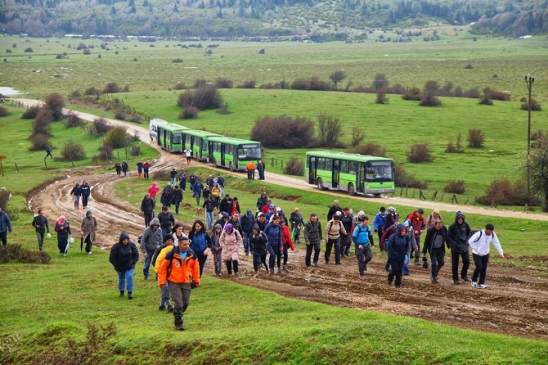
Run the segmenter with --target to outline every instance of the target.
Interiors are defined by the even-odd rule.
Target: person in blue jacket
[[[410,249],[409,238],[407,235],[407,228],[402,224],[398,224],[396,233],[390,236],[386,245],[386,249],[388,253],[388,257],[390,262],[391,270],[388,275],[387,281],[388,285],[392,285],[395,276],[395,287],[400,289],[402,281],[402,273],[404,261],[407,254]]]
[[[355,252],[358,263],[358,266],[360,277],[364,277],[367,270],[367,263],[372,260],[372,255],[371,248],[375,247],[373,237],[371,230],[369,226],[369,220],[367,216],[365,216],[360,218],[360,223],[355,228],[352,235],[352,239],[354,243],[355,247]]]
[[[380,242],[386,223],[386,216],[387,218],[386,208],[382,205],[379,212],[375,215],[373,225],[373,230],[378,234],[379,242]]]
[[[267,248],[269,255],[269,264],[270,274],[274,276],[274,270],[276,258],[278,269],[277,274],[281,274],[281,263],[282,241],[282,230],[280,224],[280,218],[278,215],[274,215],[271,222],[265,228],[264,232],[267,238]]]
[[[211,238],[207,233],[206,228],[204,224],[201,220],[196,220],[193,225],[190,231],[188,236],[191,242],[190,247],[195,253],[199,263],[200,277],[202,276],[203,271],[207,257],[210,251],[211,245]]]

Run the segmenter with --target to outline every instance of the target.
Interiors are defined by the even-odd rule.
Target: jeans
[[[249,233],[244,233],[243,236],[243,242],[245,253],[248,254],[250,250],[249,247],[249,239],[251,234]]]
[[[475,265],[475,269],[472,277],[472,281],[477,281],[479,274],[479,284],[484,284],[485,282],[487,268],[489,260],[489,254],[485,255],[486,256],[481,256],[474,254],[473,253],[473,257]]]
[[[45,232],[38,232],[37,230],[36,234],[38,243],[39,250],[42,251],[43,249],[43,245]]]
[[[144,212],[143,214],[144,214],[145,223],[145,227],[148,227],[150,225],[150,221],[154,218],[154,212],[152,211],[148,212]]]
[[[129,292],[133,292],[133,280],[134,268],[132,268],[128,270],[124,272],[125,271],[116,271],[118,275],[118,290],[123,291],[127,284],[127,291]]]
[[[222,249],[220,249],[217,251],[216,251],[213,249],[212,249],[214,265],[215,267],[215,272],[218,276],[219,275],[221,274],[222,264]]]
[[[166,285],[162,288],[161,289],[161,300],[160,305],[170,306],[171,305],[170,298],[169,286],[167,281],[166,280]]]
[[[88,202],[89,196],[87,195],[82,195],[82,204],[84,208],[86,208],[88,204]]]
[[[149,179],[149,169],[145,169],[143,170],[144,172],[144,178]]]
[[[310,242],[310,243],[306,245],[306,250],[305,263],[307,267],[311,266],[311,260],[312,252],[314,249],[314,256],[313,263],[316,264],[318,263],[321,246],[320,248],[320,242],[318,241],[319,242],[315,243]]]
[[[467,274],[470,263],[470,259],[468,251],[466,252],[451,252],[452,262],[452,269],[453,281],[459,281],[458,270],[459,258],[463,259],[462,260],[461,278],[466,279],[468,278],[468,274]]]
[[[279,270],[281,264],[281,262],[280,264],[281,258],[281,253],[280,246],[278,245],[274,246],[270,245],[267,245],[267,249],[269,253],[269,267],[271,271],[273,271],[275,266],[276,258],[277,260],[277,264]]]
[[[334,245],[335,251],[335,260],[336,264],[340,264],[341,253],[340,244],[340,238],[336,238],[338,239],[328,239],[326,244],[325,259],[326,263],[330,262],[329,261],[332,248]]]
[[[207,225],[208,229],[212,229],[212,227],[214,216],[214,212],[212,211],[210,212],[206,212],[206,217]]]
[[[166,235],[170,235],[171,233],[171,232],[170,228],[162,227],[161,229],[162,233],[162,237]]]
[[[445,253],[443,249],[435,249],[435,248],[430,251],[431,267],[431,274],[432,278],[437,278],[438,276],[439,271],[444,265],[444,255]]]
[[[75,195],[73,196],[74,204],[74,208],[78,209],[79,207],[80,195]]]
[[[146,250],[147,256],[144,263],[143,272],[145,279],[148,279],[149,277],[149,270],[151,263],[155,250]]]
[[[368,245],[366,246],[361,246],[364,248],[360,249],[357,245],[355,248],[355,252],[358,263],[358,267],[360,275],[364,275],[364,272],[367,271],[367,263],[371,261],[372,257],[371,247]]]
[[[410,260],[410,253],[406,254],[403,264],[403,269],[402,271],[403,275],[409,275],[410,273],[408,266],[408,264]]]
[[[177,178],[176,177],[172,177],[171,179],[171,183],[173,186],[176,185],[177,181]]]
[[[263,264],[265,268],[268,272],[268,266],[266,262],[266,255],[262,255],[258,253],[253,253],[253,263],[254,271],[257,272],[258,272],[262,265],[263,267]]]
[[[173,203],[175,207],[175,210],[176,214],[180,214],[179,213],[180,202],[176,202],[178,203]]]
[[[5,232],[0,232],[0,239],[3,245],[6,245],[7,243],[7,231],[3,231]]]
[[[200,254],[196,254],[198,260],[200,273],[200,278],[202,275],[205,264],[206,261],[208,256],[206,255]]]

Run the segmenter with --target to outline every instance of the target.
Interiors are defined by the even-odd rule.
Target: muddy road
[[[386,254],[373,249],[373,260],[368,266],[365,279],[359,278],[356,257],[342,258],[342,265],[334,265],[332,256],[330,265],[325,265],[321,254],[319,268],[307,269],[304,264],[305,244],[297,244],[295,251],[289,254],[289,274],[270,276],[263,270],[258,277],[253,277],[251,256],[240,255],[241,275],[237,278],[222,278],[282,294],[291,297],[322,302],[330,305],[378,311],[400,315],[413,316],[460,327],[548,340],[548,277],[534,266],[515,266],[510,258],[490,265],[486,283],[489,287],[483,290],[472,288],[469,284],[453,285],[450,270],[450,256],[446,255],[446,265],[441,269],[439,285],[430,283],[428,271],[419,266],[410,265],[411,276],[404,276],[402,288],[398,289],[387,285],[385,268]],[[69,193],[75,183],[85,180],[92,186],[92,194],[88,206],[97,218],[100,226],[96,245],[108,249],[117,239],[120,231],[125,230],[135,239],[143,231],[144,221],[137,206],[131,206],[115,195],[114,184],[121,179],[113,171],[106,174],[96,174],[93,166],[85,169],[71,170],[65,178],[37,189],[30,194],[28,205],[34,209],[40,207],[46,211],[51,221],[56,215],[65,214],[73,227],[76,237],[80,237],[78,227],[85,214],[84,209],[75,210]],[[485,214],[548,220],[548,216],[469,207],[445,206],[433,202],[437,208]],[[267,182],[289,184],[304,189],[316,189],[302,181],[284,176],[267,173]],[[160,159],[154,162],[153,167],[166,169],[181,166],[181,156],[162,153]],[[396,204],[416,206],[417,202],[409,199],[381,198],[382,204]],[[129,129],[143,133],[142,141],[148,141],[148,132],[143,128],[131,125]],[[207,262],[205,275],[213,275],[212,262]],[[548,256],[529,258],[548,264]],[[136,178],[134,169],[127,178]],[[186,205],[182,210],[195,208]],[[421,206],[430,207],[424,201]],[[87,119],[96,117],[87,115]]]

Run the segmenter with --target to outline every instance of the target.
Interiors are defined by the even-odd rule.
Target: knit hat
[[[222,229],[222,225],[218,223],[216,225],[215,223],[214,229]]]
[[[164,234],[163,241],[165,243],[169,240],[171,240],[169,239],[173,240],[173,235],[169,234],[166,234],[165,236]]]
[[[91,210],[87,210],[86,212],[86,216],[90,215],[91,213],[92,215],[92,211]]]
[[[255,223],[252,227],[252,230],[255,230],[260,232],[260,227],[256,224]]]
[[[233,230],[233,225],[231,223],[227,223],[225,226],[225,230],[229,232],[232,232]]]

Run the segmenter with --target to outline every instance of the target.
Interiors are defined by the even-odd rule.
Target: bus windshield
[[[393,176],[392,161],[371,161],[366,164],[366,181],[393,181],[394,177]]]
[[[238,159],[241,160],[248,160],[261,159],[261,152],[260,145],[240,145],[238,149]]]
[[[172,136],[172,142],[173,144],[177,144],[181,143],[182,139],[182,135],[179,133],[174,133]]]

